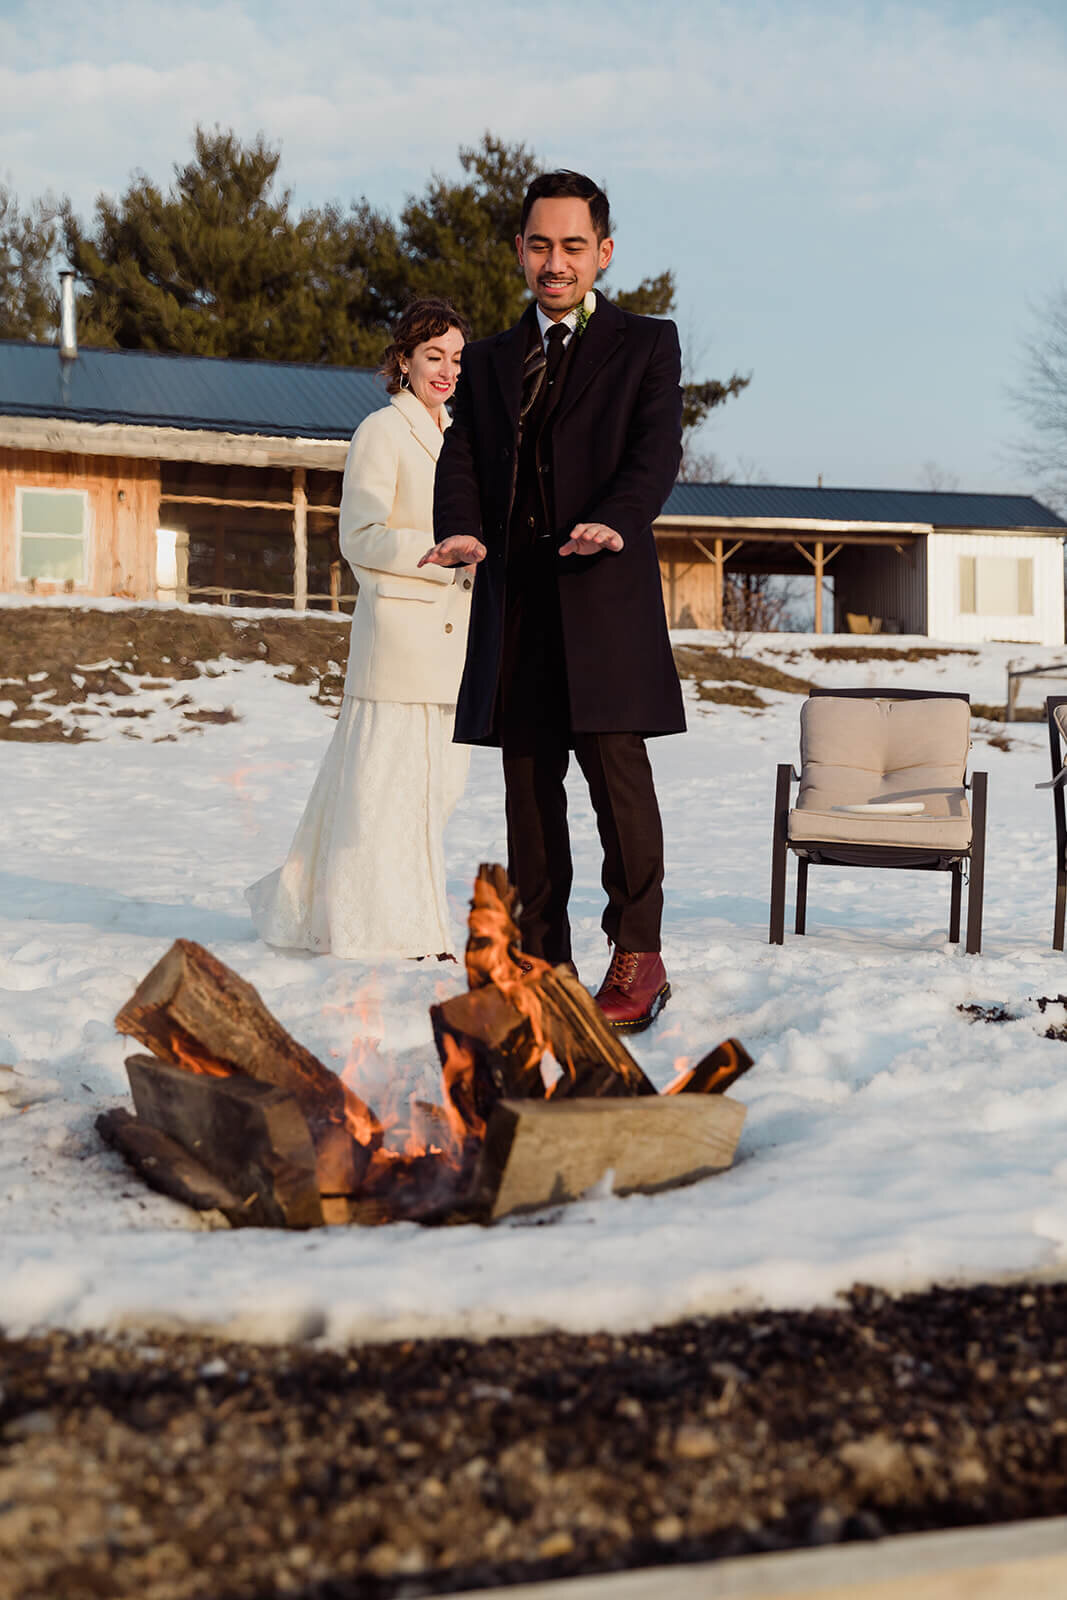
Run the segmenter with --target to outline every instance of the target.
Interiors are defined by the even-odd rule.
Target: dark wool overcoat
[[[676,478],[681,452],[680,348],[675,323],[626,313],[597,294],[597,305],[574,351],[566,383],[539,444],[538,459],[549,530],[559,548],[579,522],[602,522],[623,536],[623,551],[557,558],[558,586],[572,731],[668,734],[685,731],[681,691],[670,648],[652,526]],[[532,304],[513,329],[465,347],[451,426],[446,432],[435,476],[434,538],[473,533],[488,547],[477,571],[464,672],[457,705],[456,740],[467,743],[497,744],[496,716],[506,611],[507,542],[515,490],[524,361],[537,314]]]

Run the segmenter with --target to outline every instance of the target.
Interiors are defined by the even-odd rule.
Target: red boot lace
[[[637,972],[638,955],[616,948],[613,954],[607,978],[607,984],[626,991],[633,982]]]

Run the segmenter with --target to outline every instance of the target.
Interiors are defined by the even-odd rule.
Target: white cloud
[[[286,175],[307,198],[343,197],[373,183],[380,167],[415,173],[453,167],[456,147],[489,128],[563,161],[576,146],[603,173],[622,168],[701,180],[800,185],[849,211],[896,207],[948,191],[958,197],[1004,181],[1044,194],[1067,135],[1067,39],[1062,28],[1004,7],[965,23],[928,8],[791,7],[721,1],[666,10],[596,0],[578,10],[554,0],[534,11],[473,0],[461,14],[426,4],[240,5],[182,8],[115,0],[89,9],[65,1],[56,7],[20,6],[0,68],[0,147],[11,182],[27,194],[49,186],[69,191],[83,208],[99,187],[114,189],[138,166],[161,178],[184,156],[194,121],[230,123],[246,136],[260,129],[284,144]]]

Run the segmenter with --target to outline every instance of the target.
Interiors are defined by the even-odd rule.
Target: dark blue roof
[[[755,484],[709,484],[679,483],[672,489],[663,513],[674,516],[830,520],[854,523],[924,523],[947,528],[1067,528],[1054,512],[1031,496],[911,490],[887,490],[774,486]]]
[[[388,400],[384,385],[374,372],[362,369],[182,356],[134,351],[80,349],[76,360],[64,361],[53,345],[0,342],[0,416],[23,416],[101,423],[120,423],[315,439],[348,439],[360,422]]]

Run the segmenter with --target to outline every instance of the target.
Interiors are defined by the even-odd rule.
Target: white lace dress
[[[443,434],[409,390],[360,424],[348,453],[339,518],[340,546],[360,585],[352,624],[344,697],[338,723],[284,864],[246,891],[256,929],[267,943],[359,960],[430,956],[453,950],[443,849],[443,829],[465,786],[470,748],[452,744],[455,704],[463,666],[472,584],[469,573],[436,567],[419,569],[418,560],[431,543],[433,484]]]
[[[345,696],[336,727],[284,865],[245,891],[257,931],[268,944],[361,960],[434,955],[454,950],[445,885],[443,829],[465,786],[470,748],[451,743],[455,706],[371,701]]]

